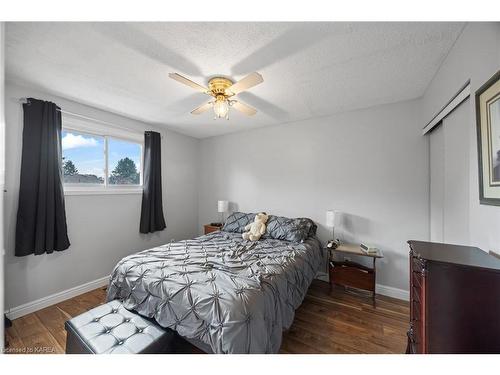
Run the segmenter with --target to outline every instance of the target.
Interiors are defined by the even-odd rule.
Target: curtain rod
[[[59,106],[57,110],[64,114],[77,117],[88,120],[100,123],[106,125],[124,130],[143,134],[143,131],[137,129],[125,127],[120,125],[118,125],[98,119],[72,112],[63,110],[62,110]],[[29,102],[28,98],[24,97],[19,99],[19,103],[24,104],[30,103]],[[160,134],[162,139],[163,138],[163,134]]]

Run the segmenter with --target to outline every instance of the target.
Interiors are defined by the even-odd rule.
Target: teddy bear
[[[253,241],[258,241],[262,235],[266,232],[266,223],[268,219],[268,215],[264,212],[256,214],[254,222],[244,227],[245,231],[242,235],[243,239]]]

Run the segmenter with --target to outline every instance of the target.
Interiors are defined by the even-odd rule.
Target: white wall
[[[408,248],[406,241],[410,239],[427,240],[429,235],[428,188],[428,139],[421,136],[420,101],[409,101],[326,117],[201,140],[200,156],[199,226],[217,219],[216,200],[226,199],[233,203],[233,209],[249,212],[262,210],[272,214],[294,217],[310,217],[319,224],[319,237],[325,242],[330,232],[324,226],[326,209],[335,208],[345,213],[338,232],[347,241],[369,241],[384,251],[385,257],[380,263],[377,283],[408,291]]]
[[[3,213],[3,198],[4,184],[5,162],[5,127],[4,104],[4,74],[5,52],[4,46],[5,26],[4,22],[0,22],[0,191],[3,195],[0,199],[0,213]],[[4,310],[4,245],[4,239],[3,226],[0,225],[0,352],[2,352],[4,347],[4,327],[3,314],[1,314]]]
[[[110,274],[116,262],[126,255],[170,241],[193,237],[198,232],[197,213],[198,152],[199,140],[99,110],[41,92],[37,90],[8,84],[6,88],[6,153],[6,193],[4,222],[6,239],[6,272],[5,285],[7,309],[74,287]],[[108,122],[140,130],[155,130],[163,133],[162,153],[163,199],[167,230],[149,235],[139,235],[139,223],[141,203],[141,195],[93,195],[65,197],[68,228],[71,246],[68,250],[38,256],[14,257],[15,234],[22,142],[22,106],[16,101],[22,97],[31,97],[53,101],[65,110],[77,113]]]
[[[500,251],[500,207],[479,205],[478,162],[476,131],[475,104],[474,92],[500,69],[500,23],[472,23],[468,24],[443,63],[423,96],[423,117],[422,126],[430,120],[439,110],[460,88],[470,78],[472,96],[465,108],[464,116],[467,124],[466,143],[467,147],[462,151],[466,154],[468,162],[463,166],[463,173],[467,174],[468,188],[468,210],[469,244],[479,247],[486,251],[491,250]],[[463,238],[458,237],[446,239],[452,242],[463,242]],[[463,142],[462,137],[454,140],[450,138],[445,143]],[[450,194],[456,194],[453,185],[447,187]],[[463,185],[455,188],[463,190]]]

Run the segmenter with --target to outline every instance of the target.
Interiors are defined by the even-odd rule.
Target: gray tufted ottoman
[[[67,332],[66,353],[70,354],[85,353],[91,354],[114,353],[132,354],[137,353],[164,353],[169,351],[174,336],[173,331],[164,329],[153,322],[125,309],[119,301],[115,300],[90,310],[66,322],[65,327]]]

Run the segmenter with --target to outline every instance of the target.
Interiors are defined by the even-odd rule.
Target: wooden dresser
[[[416,241],[408,241],[410,248],[410,327],[408,333],[407,353],[500,353],[500,260],[478,248],[473,247]]]

